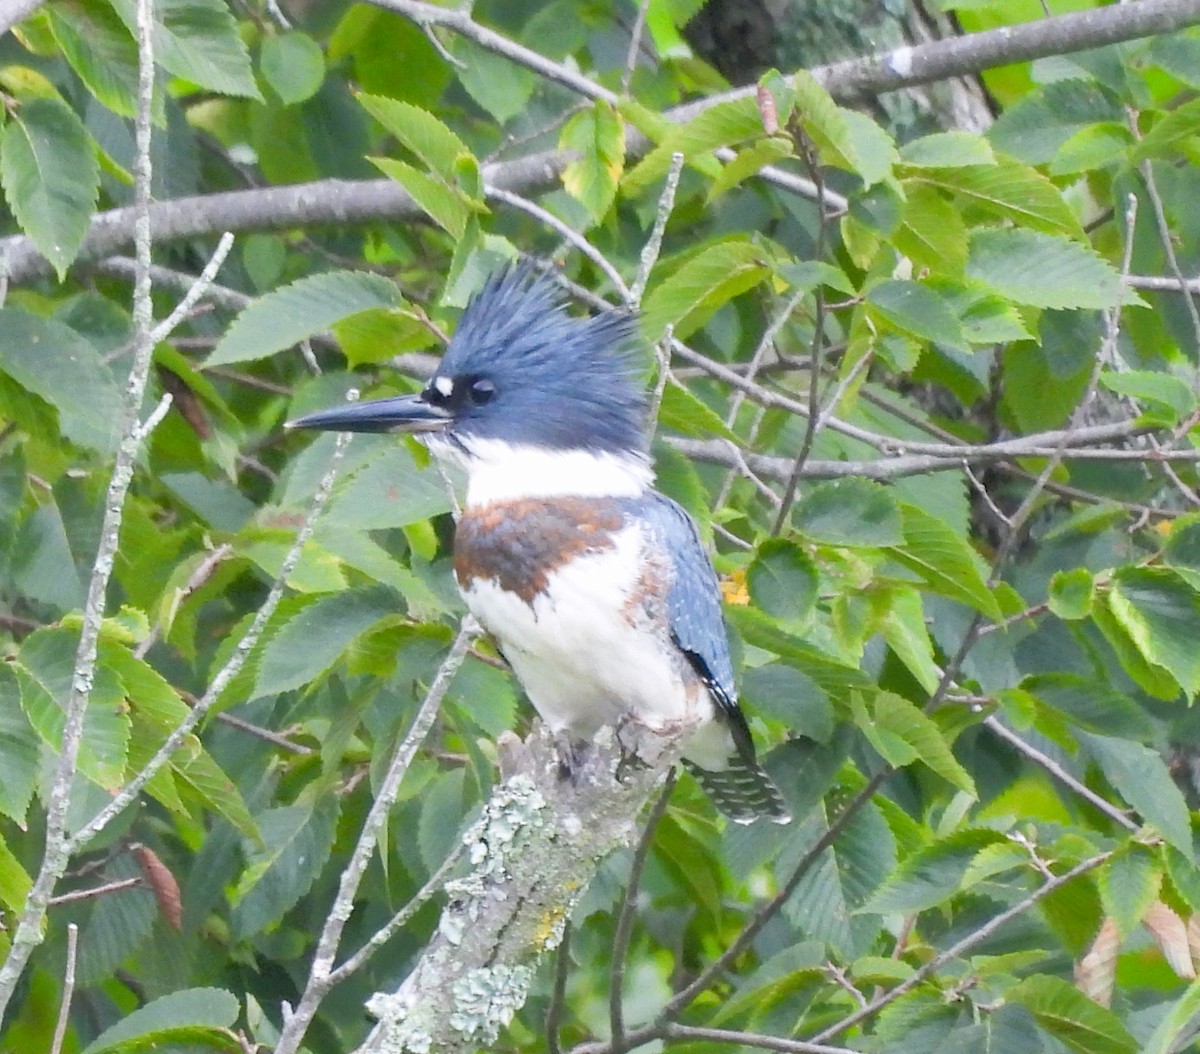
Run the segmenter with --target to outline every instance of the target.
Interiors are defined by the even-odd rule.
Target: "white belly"
[[[713,716],[711,696],[670,641],[664,619],[651,620],[637,599],[643,540],[639,529],[632,525],[618,535],[615,547],[579,557],[549,577],[546,590],[529,603],[501,589],[495,580],[475,579],[464,595],[470,609],[498,643],[539,714],[550,728],[587,739],[598,729],[631,714],[648,727],[661,729],[705,723]]]

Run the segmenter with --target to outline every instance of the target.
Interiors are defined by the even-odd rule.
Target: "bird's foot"
[[[585,745],[574,739],[568,731],[563,730],[552,733],[558,759],[560,780],[575,782],[577,773],[580,769],[584,758]]]

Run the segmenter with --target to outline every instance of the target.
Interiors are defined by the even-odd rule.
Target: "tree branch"
[[[1135,3],[1076,13],[814,68],[813,73],[834,97],[845,102],[865,92],[885,91],[1057,53],[1066,53],[1176,30],[1200,23],[1200,0],[1141,0]],[[152,236],[159,243],[219,233],[329,225],[348,226],[386,220],[419,219],[423,217],[412,198],[394,183],[384,179],[364,181],[325,180],[282,187],[262,188],[185,198],[152,204],[150,212]],[[568,159],[556,151],[547,151],[484,167],[485,183],[526,197],[555,186]],[[132,208],[120,208],[97,214],[81,250],[80,260],[93,260],[120,252],[132,239]],[[459,16],[455,11],[409,0],[391,0],[386,5],[415,19],[457,30],[474,26],[472,39],[483,47],[503,41],[506,55],[516,46],[505,38]],[[50,272],[50,267],[25,236],[0,238],[0,257],[7,255],[10,282],[19,283]],[[670,120],[685,121],[716,105],[754,90],[740,89],[676,107],[665,114]],[[631,161],[648,151],[649,141],[630,131],[626,152]],[[596,98],[594,82],[575,74],[565,86]],[[561,66],[539,56],[538,71],[562,84]],[[794,173],[781,172],[797,191],[811,194]],[[508,56],[523,61],[527,49]]]
[[[576,753],[569,776],[564,775],[557,737],[538,725],[523,744],[511,733],[501,740],[503,779],[466,841],[474,867],[469,876],[445,885],[450,898],[436,932],[411,973],[395,992],[377,994],[367,1006],[380,1020],[360,1051],[405,1051],[464,1052],[493,1044],[504,1026],[525,1001],[537,961],[560,942],[565,922],[593,876],[598,862],[617,848],[632,845],[637,838],[636,815],[678,755],[677,742],[628,725],[621,744],[611,728],[602,729],[594,742]],[[627,764],[632,739],[641,765]]]

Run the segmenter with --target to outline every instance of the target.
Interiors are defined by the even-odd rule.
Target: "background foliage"
[[[282,422],[363,388],[372,396],[416,390],[471,292],[502,263],[528,253],[553,269],[582,307],[641,302],[648,383],[662,387],[655,449],[661,487],[696,515],[714,546],[753,730],[798,819],[788,827],[728,827],[683,776],[649,839],[629,931],[613,938],[633,851],[607,859],[574,913],[571,938],[495,1045],[541,1051],[549,1015],[562,1048],[602,1052],[655,1041],[681,1051],[821,1042],[860,1051],[1119,1052],[1184,1050],[1200,1007],[1200,888],[1195,831],[1200,689],[1200,481],[1195,470],[1200,318],[1188,283],[1200,242],[1200,34],[1194,29],[1000,67],[967,85],[982,133],[932,90],[838,104],[814,76],[789,68],[678,123],[664,113],[762,73],[706,39],[730,8],[680,0],[477,3],[470,16],[416,3],[271,5],[159,0],[153,147],[158,317],[168,314],[227,228],[241,232],[213,287],[155,347],[147,413],[166,392],[174,402],[142,446],[124,516],[66,822],[76,832],[133,776],[209,688],[268,593],[329,462],[335,438],[285,434]],[[449,571],[451,495],[419,447],[388,438],[357,437],[265,630],[205,721],[130,807],[71,858],[38,948],[10,994],[0,1050],[46,1051],[63,995],[69,923],[80,927],[66,1049],[96,1052],[175,1042],[211,1050],[273,1043],[305,985],[315,944],[380,777],[443,660],[462,612]],[[129,217],[138,72],[134,0],[50,0],[0,41],[0,165],[9,283],[0,318],[0,947],[5,956],[41,859],[54,772],[131,360]],[[495,783],[495,737],[530,720],[513,681],[482,642],[456,673],[421,754],[410,767],[345,934],[345,955],[361,945],[436,872]],[[401,979],[437,924],[432,903],[322,1002],[303,1042],[313,1051],[349,1050],[367,1033],[366,998]],[[945,2],[971,32],[1044,17],[1033,0]],[[770,22],[768,65],[841,57],[847,47]],[[833,26],[861,23],[851,4],[816,6]],[[670,209],[659,255],[642,253]]]

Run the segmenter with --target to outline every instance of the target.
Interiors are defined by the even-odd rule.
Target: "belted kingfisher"
[[[420,394],[352,404],[298,418],[289,427],[345,431],[414,433],[438,456],[458,460],[468,473],[465,501],[454,541],[454,572],[467,606],[494,640],[542,718],[553,731],[588,740],[601,727],[631,719],[651,729],[683,731],[683,761],[724,814],[745,824],[764,816],[783,824],[790,819],[783,797],[757,762],[749,727],[738,704],[717,579],[693,519],[678,504],[652,489],[645,398],[637,385],[629,352],[637,325],[632,314],[611,310],[586,319],[568,316],[555,282],[520,264],[494,275],[469,303],[435,375]]]

